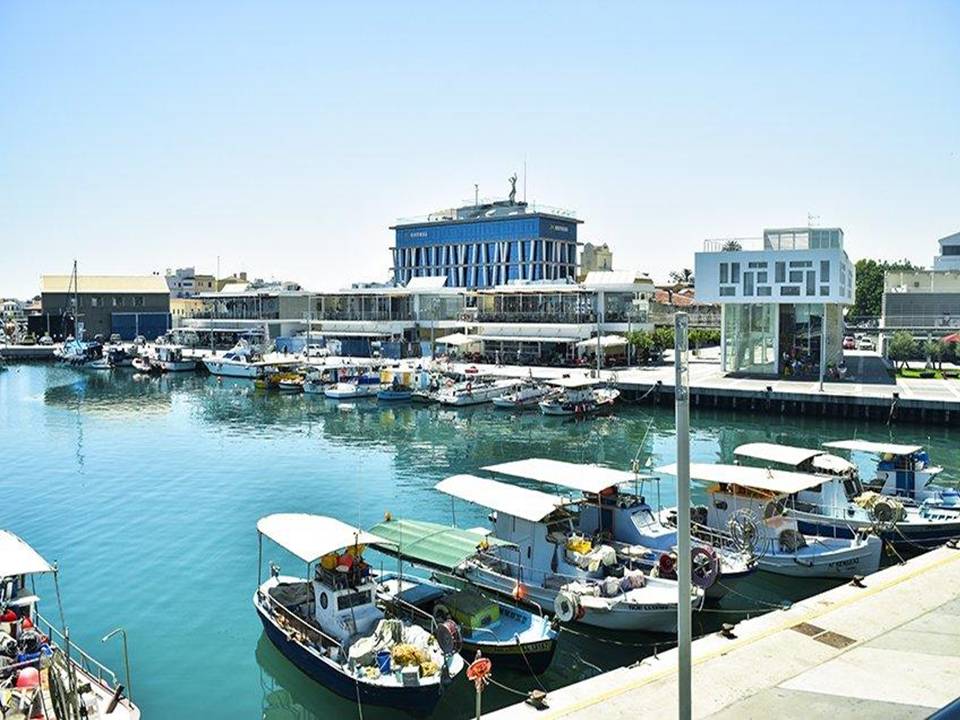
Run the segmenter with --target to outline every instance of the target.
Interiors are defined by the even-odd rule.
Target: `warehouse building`
[[[48,334],[56,340],[75,334],[74,316],[81,325],[85,339],[98,335],[109,336],[115,333],[125,340],[131,340],[140,334],[152,341],[170,328],[170,290],[164,277],[159,275],[135,276],[108,276],[78,275],[74,289],[71,275],[42,275],[41,280],[41,315],[30,319],[30,331],[39,335]]]

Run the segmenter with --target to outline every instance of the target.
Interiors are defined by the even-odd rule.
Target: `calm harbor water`
[[[627,467],[635,456],[655,466],[675,460],[672,405],[661,408],[620,408],[614,415],[578,423],[531,414],[519,416],[484,407],[455,411],[413,406],[384,407],[371,400],[343,406],[317,397],[268,394],[243,381],[221,383],[203,375],[141,379],[128,372],[89,374],[62,367],[24,365],[0,373],[0,446],[4,460],[0,483],[0,525],[21,535],[49,559],[59,561],[66,616],[76,641],[121,673],[120,645],[101,645],[100,637],[117,625],[129,631],[134,697],[148,718],[304,718],[357,717],[357,708],[299,674],[263,637],[250,601],[257,582],[256,519],[271,512],[315,512],[369,527],[385,513],[451,523],[451,501],[431,488],[441,478],[495,462],[538,456]],[[952,479],[960,476],[960,435],[949,428],[849,423],[836,420],[693,411],[692,461],[729,461],[737,444],[760,440],[814,446],[823,440],[854,437],[924,443]],[[650,654],[653,637],[589,637],[564,634],[552,670],[541,680],[548,688],[566,684]],[[798,587],[760,576],[744,598],[726,598],[722,612],[699,616],[696,626],[704,632],[739,609],[754,608],[823,590],[828,583]],[[472,715],[472,687],[461,679],[439,705],[435,717],[466,718]],[[486,524],[486,510],[457,502],[456,519],[461,526]],[[524,691],[537,686],[531,678],[494,671],[500,682]],[[264,559],[276,559],[287,573],[300,573],[300,566],[265,546]],[[518,699],[496,688],[485,694],[485,708]],[[51,589],[44,584],[47,617],[56,615]],[[674,502],[674,487],[663,483],[663,504]],[[365,707],[364,718],[393,716]]]

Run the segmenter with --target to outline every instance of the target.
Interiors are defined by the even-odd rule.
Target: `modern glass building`
[[[762,249],[745,249],[741,240],[707,240],[704,252],[696,254],[697,297],[700,301],[721,303],[722,311],[722,362],[724,372],[776,376],[816,377],[842,361],[843,306],[853,303],[854,268],[843,248],[843,231],[838,228],[789,228],[764,230]]]
[[[399,221],[392,229],[395,233],[395,245],[392,249],[394,282],[403,287],[414,277],[445,277],[447,287],[486,288],[518,281],[575,281],[577,276],[577,227],[581,222],[570,212],[554,208],[544,208],[510,200],[505,200],[472,205],[438,212],[424,218]]]

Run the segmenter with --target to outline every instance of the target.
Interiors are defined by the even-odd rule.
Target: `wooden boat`
[[[413,623],[387,618],[376,604],[376,580],[362,555],[365,545],[384,542],[381,538],[328,517],[302,514],[276,514],[259,519],[257,526],[260,542],[266,536],[307,564],[309,578],[282,576],[274,565],[267,580],[260,582],[252,601],[269,639],[299,670],[334,692],[359,704],[385,706],[394,710],[427,714],[432,711],[450,681],[460,673],[465,663],[459,655],[459,633],[455,623],[437,625],[436,635]]]
[[[50,564],[22,539],[7,530],[0,530],[0,716],[7,718],[45,718],[49,720],[71,720],[82,717],[92,720],[140,720],[140,711],[130,698],[129,665],[127,669],[127,687],[118,682],[116,675],[77,646],[74,640],[66,641],[63,632],[39,613],[39,600],[34,591],[34,576],[59,573],[57,567]],[[58,586],[55,582],[58,607],[62,608]],[[65,626],[61,609],[60,626]]]

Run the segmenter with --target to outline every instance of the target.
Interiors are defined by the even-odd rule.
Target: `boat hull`
[[[359,698],[361,705],[374,705],[388,707],[419,715],[429,715],[442,696],[441,685],[436,684],[417,687],[385,687],[356,682],[353,677],[341,671],[337,665],[320,657],[318,653],[294,640],[278,626],[255,600],[255,607],[268,638],[286,658],[302,672],[315,681],[344,698],[355,701]]]
[[[253,379],[259,378],[262,373],[261,368],[241,363],[233,363],[214,360],[204,360],[203,364],[211,374],[223,377],[231,377]]]
[[[848,579],[857,576],[865,576],[878,571],[881,557],[882,543],[879,538],[872,536],[857,545],[847,546],[828,551],[806,552],[800,551],[796,554],[780,553],[766,555],[758,559],[758,566],[760,570],[775,574],[792,577],[805,578]]]
[[[953,522],[923,524],[919,523],[901,523],[895,529],[880,531],[880,538],[902,552],[933,549],[941,546],[950,540],[960,536],[960,520]],[[798,516],[798,529],[806,534],[852,539],[857,529],[870,530],[869,523],[857,523],[853,521],[835,521],[830,517],[805,514],[802,520]]]
[[[163,372],[185,372],[194,371],[196,368],[196,361],[191,360],[187,361],[157,361],[156,363]]]
[[[386,402],[401,402],[410,401],[412,396],[412,391],[380,390],[376,396],[378,400]]]

